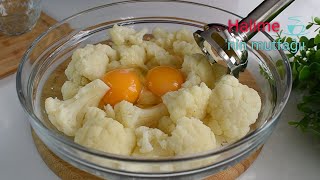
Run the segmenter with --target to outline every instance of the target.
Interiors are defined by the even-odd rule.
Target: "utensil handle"
[[[268,23],[270,22],[287,7],[295,0],[265,0],[251,12],[250,12],[248,16],[239,22],[238,24],[241,25],[241,23],[246,23],[251,30],[247,31],[243,31],[239,30],[242,28],[238,28],[238,35],[246,42],[252,38],[259,30],[256,30],[263,27],[262,23]],[[261,25],[257,26],[260,21]],[[233,30],[235,30],[235,27],[233,27]],[[255,21],[256,25],[253,24]],[[254,28],[255,25],[256,28]]]

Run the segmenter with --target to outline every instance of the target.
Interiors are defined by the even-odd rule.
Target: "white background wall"
[[[115,2],[119,0],[55,0],[43,0],[43,8],[45,12],[56,19],[60,20],[73,14],[86,9],[111,2]],[[320,16],[319,7],[320,9],[320,0],[296,0],[293,4],[288,7],[285,11],[274,20],[280,22],[282,28],[286,28],[286,24],[290,23],[288,19],[289,16],[301,16],[299,19],[306,23],[310,21],[312,16]],[[262,2],[264,0],[197,0],[187,0],[191,1],[208,4],[214,6],[220,7],[229,11],[234,12],[242,16],[246,16],[249,12]],[[310,32],[309,37],[315,33]]]

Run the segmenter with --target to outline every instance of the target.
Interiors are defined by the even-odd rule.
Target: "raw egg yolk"
[[[113,106],[123,100],[133,103],[138,99],[142,86],[138,75],[133,71],[129,69],[116,69],[105,74],[103,78],[102,79],[110,88],[110,89],[105,95],[102,100],[103,105],[104,104],[109,104]]]
[[[166,66],[158,66],[148,71],[146,80],[147,82],[147,86],[150,91],[156,95],[161,96],[170,91],[174,91],[178,90],[181,86],[182,83],[183,85],[184,79],[182,73],[178,70],[174,68]]]

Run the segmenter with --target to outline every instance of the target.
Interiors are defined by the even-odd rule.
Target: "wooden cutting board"
[[[4,77],[13,73],[16,71],[19,64],[23,55],[32,42],[43,32],[49,28],[51,26],[57,22],[57,21],[44,13],[41,13],[41,15],[35,27],[30,31],[22,35],[16,36],[11,36],[5,35],[0,32],[0,79],[4,78]]]

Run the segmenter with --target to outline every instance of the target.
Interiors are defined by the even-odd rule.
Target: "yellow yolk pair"
[[[109,104],[113,106],[123,100],[125,100],[132,103],[136,102],[142,89],[142,84],[138,75],[133,70],[127,69],[116,69],[105,74],[102,80],[111,88],[105,95],[100,104],[101,105]],[[170,91],[175,91],[179,89],[184,81],[182,73],[178,70],[174,68],[165,66],[159,66],[149,70],[146,79],[146,85],[149,90],[157,96],[161,96]]]

